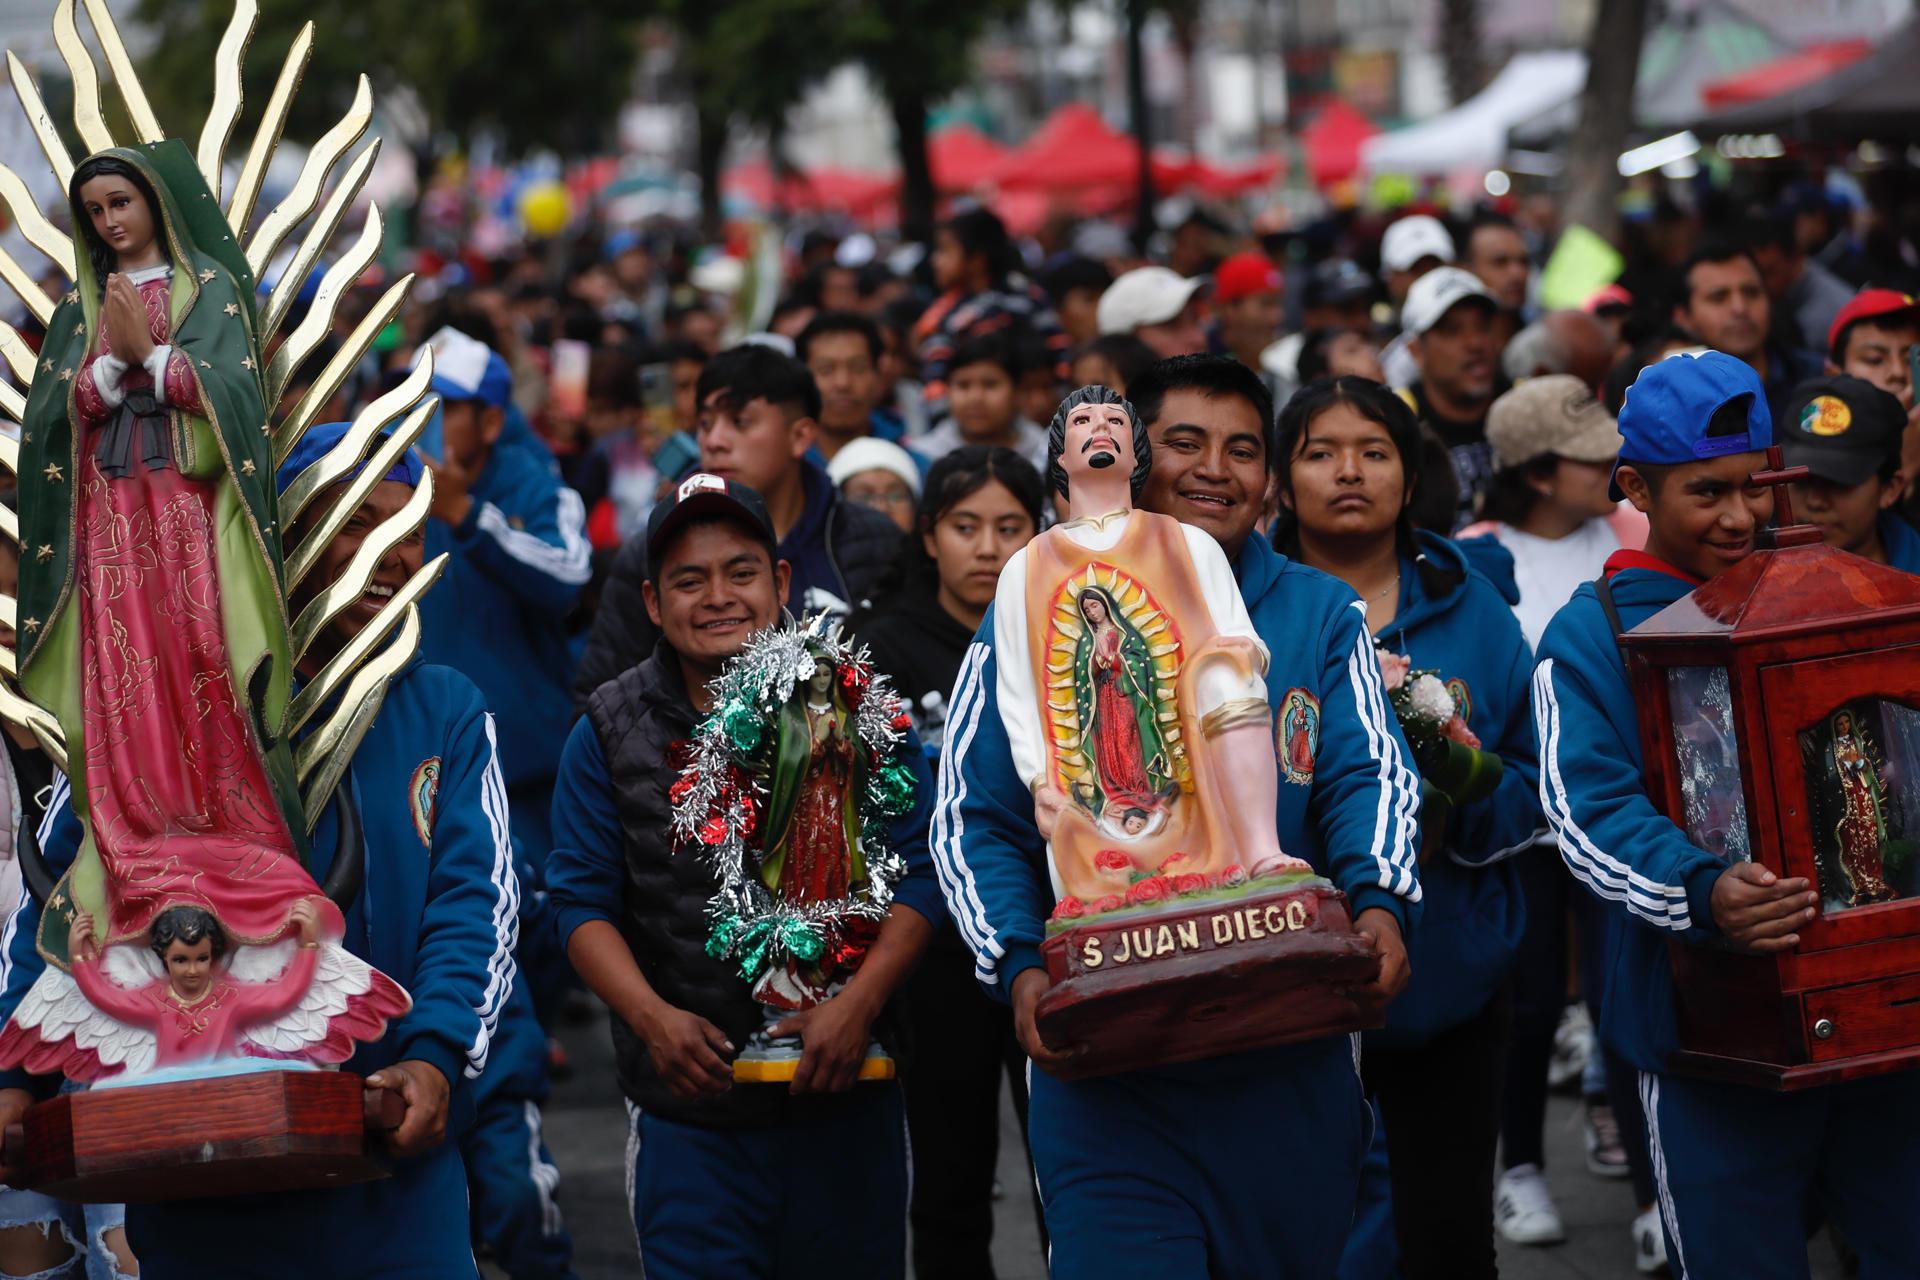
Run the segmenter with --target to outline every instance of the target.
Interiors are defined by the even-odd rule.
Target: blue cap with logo
[[[297,477],[341,442],[354,425],[348,422],[315,424],[300,439],[276,472],[276,489],[283,494]],[[422,459],[415,449],[409,448],[384,476],[383,480],[400,482],[411,488],[419,486],[424,470]],[[335,483],[343,483],[359,475],[365,468],[367,462],[363,461],[342,474]],[[368,447],[376,450],[388,434],[382,431]]]
[[[1772,425],[1763,385],[1757,373],[1744,361],[1721,352],[1709,351],[1698,354],[1677,353],[1646,367],[1628,389],[1617,423],[1622,442],[1609,494],[1617,501],[1625,497],[1616,480],[1620,464],[1631,463],[1669,466],[1764,450],[1772,444]],[[1743,396],[1747,399],[1744,431],[1708,436],[1708,428],[1718,410]]]

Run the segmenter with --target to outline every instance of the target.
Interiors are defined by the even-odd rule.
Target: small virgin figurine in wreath
[[[1860,906],[1892,900],[1898,895],[1883,877],[1884,818],[1882,809],[1883,785],[1862,733],[1856,728],[1853,712],[1843,709],[1833,715],[1830,759],[1839,782],[1843,811],[1836,827],[1838,862],[1852,889],[1851,905]]]
[[[59,720],[85,837],[71,874],[42,917],[40,947],[53,961],[0,1035],[0,1064],[28,1063],[81,1080],[133,1073],[162,1062],[235,1055],[338,1063],[411,1005],[403,990],[339,946],[344,919],[306,870],[303,810],[284,725],[292,666],[270,433],[249,266],[184,142],[168,141],[98,152],[75,167],[68,190],[77,248],[75,286],[54,311],[23,417],[18,669],[23,690]],[[227,955],[220,984],[262,969],[248,953],[310,930],[322,955],[273,964],[283,1026],[263,1018],[247,1033],[180,1040],[156,1060],[148,1028],[124,1026],[125,1001],[87,999],[112,991],[79,957],[72,927],[84,919],[85,948],[144,950],[163,915],[186,908],[209,917]],[[304,1000],[319,1017],[291,1018]]]
[[[721,885],[709,904],[714,923],[706,948],[713,957],[736,962],[766,1018],[733,1065],[737,1081],[791,1081],[803,1049],[797,1037],[772,1034],[780,1022],[824,1003],[847,984],[877,938],[905,864],[890,847],[889,825],[912,808],[916,783],[904,756],[909,717],[881,674],[823,619],[804,626],[774,627],[754,638],[714,685],[714,710],[696,733],[691,760],[671,790],[676,834],[703,846]],[[861,1070],[864,1079],[891,1078],[893,1061],[875,1044]]]

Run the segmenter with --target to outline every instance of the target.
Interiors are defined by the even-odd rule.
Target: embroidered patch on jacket
[[[1458,677],[1448,678],[1445,686],[1455,705],[1457,714],[1463,723],[1470,721],[1473,703],[1470,688],[1464,680]]]
[[[1321,710],[1318,698],[1302,687],[1289,690],[1282,701],[1276,717],[1276,756],[1288,782],[1301,785],[1309,785],[1313,777],[1321,724]]]
[[[408,786],[409,807],[416,833],[424,846],[431,850],[431,831],[438,784],[442,763],[440,757],[433,757],[424,761],[414,770]]]

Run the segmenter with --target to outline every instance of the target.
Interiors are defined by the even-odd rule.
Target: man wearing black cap
[[[1787,465],[1807,467],[1811,474],[1790,486],[1796,516],[1820,528],[1826,544],[1911,573],[1920,573],[1920,534],[1893,513],[1907,483],[1902,471],[1902,443],[1908,415],[1896,396],[1854,376],[1836,375],[1803,382],[1796,390],[1777,429]]]
[[[926,842],[933,788],[917,742],[905,755],[916,764],[917,804],[892,827],[892,844],[909,866],[879,936],[855,975],[837,995],[802,1015],[803,1057],[790,1090],[764,1084],[734,1086],[730,1061],[762,1021],[762,1010],[732,965],[707,955],[708,901],[719,887],[713,868],[694,851],[674,851],[670,825],[676,755],[710,707],[709,683],[756,632],[778,621],[790,580],[765,506],[753,489],[708,473],[696,473],[653,509],[646,533],[645,607],[662,637],[649,658],[595,690],[563,753],[555,804],[555,837],[547,878],[561,939],[582,979],[611,1008],[617,1072],[630,1111],[629,1184],[642,1268],[652,1280],[687,1280],[716,1275],[814,1275],[831,1259],[836,1274],[886,1279],[904,1275],[907,1180],[903,1103],[893,1082],[854,1084],[880,1010],[944,915]]]

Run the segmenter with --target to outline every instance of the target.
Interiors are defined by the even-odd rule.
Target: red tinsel
[[[845,702],[850,710],[857,711],[871,681],[871,672],[865,667],[858,664],[849,664],[839,669],[838,676]]]
[[[698,838],[707,845],[718,845],[726,839],[728,832],[728,824],[723,816],[716,814],[707,819],[699,829]]]

